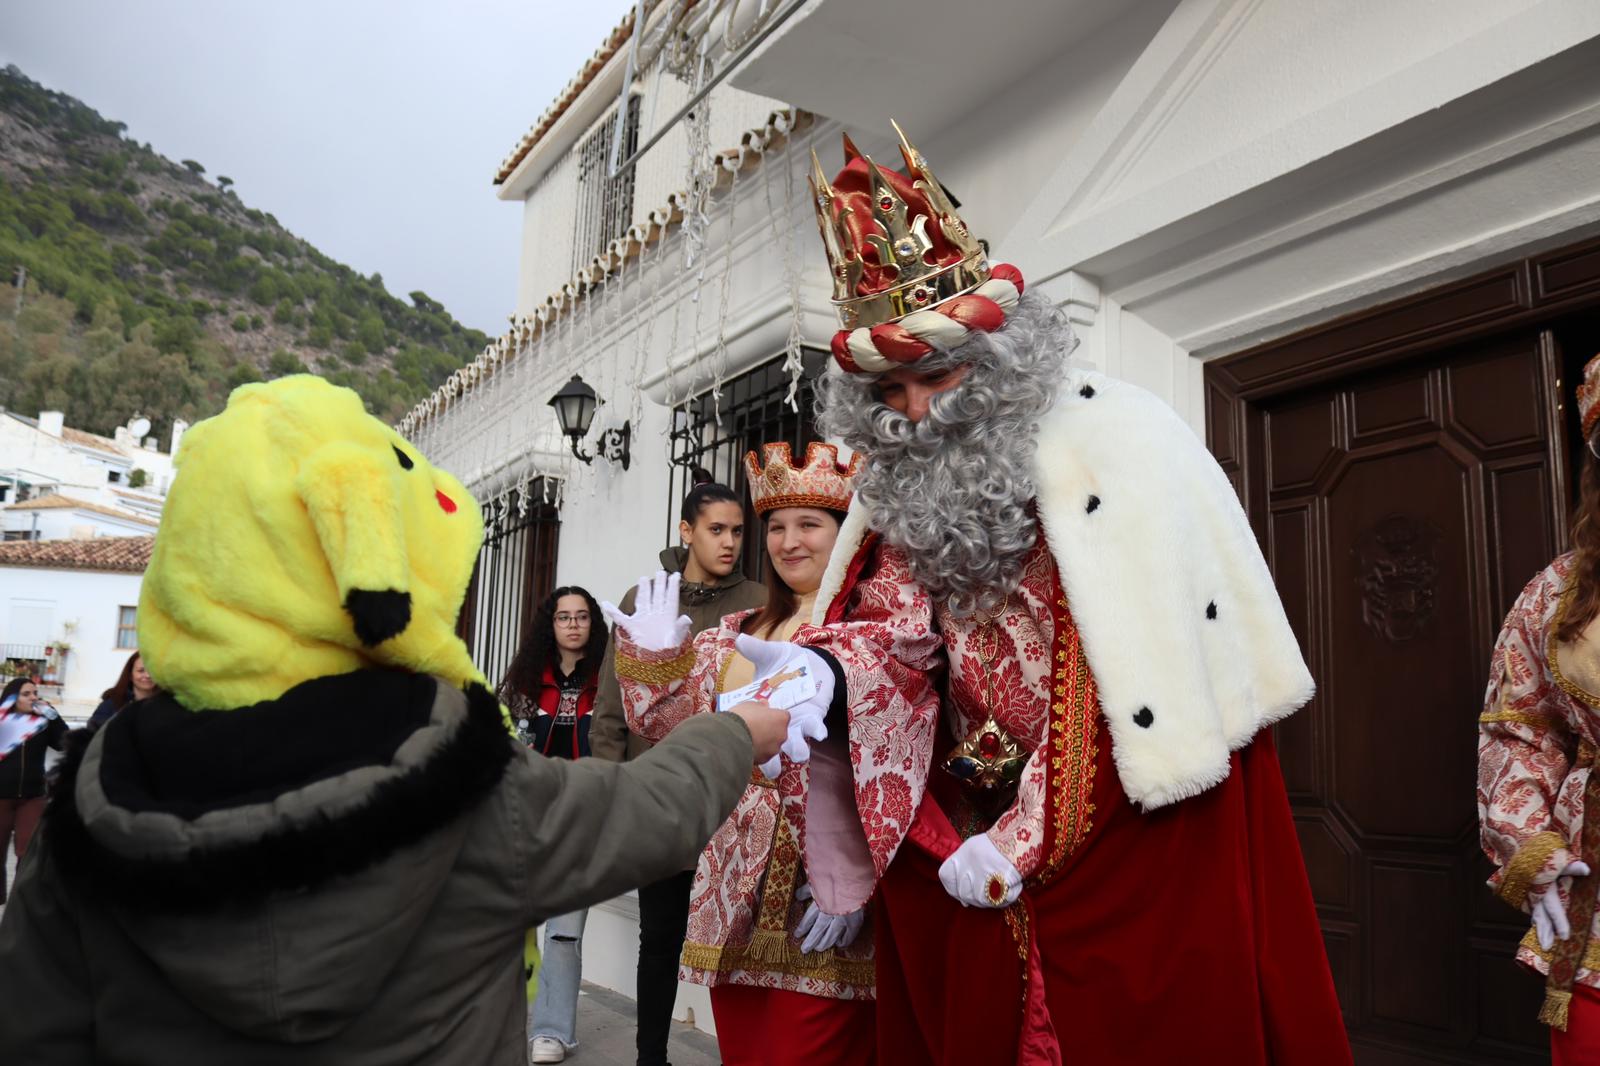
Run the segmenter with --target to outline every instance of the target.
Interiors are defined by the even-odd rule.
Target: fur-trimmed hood
[[[1244,747],[1262,727],[1286,717],[1310,699],[1315,687],[1250,526],[1231,485],[1203,444],[1169,406],[1142,389],[1097,373],[1070,369],[1060,399],[1041,421],[1033,472],[1040,522],[1081,633],[1111,732],[1119,778],[1128,797],[1149,810],[1198,794],[1227,777],[1230,752]],[[816,619],[822,620],[872,522],[859,502],[846,519],[816,603]]]
[[[48,845],[65,877],[81,885],[92,906],[111,908],[119,925],[191,1004],[227,1027],[269,1039],[303,1039],[334,1030],[366,1008],[421,929],[457,859],[470,821],[461,817],[498,786],[515,751],[493,697],[479,685],[465,693],[425,675],[368,670],[305,682],[273,701],[222,713],[185,710],[168,695],[133,705],[110,721],[85,748],[70,755],[46,822]],[[294,951],[284,951],[276,928],[294,930]]]

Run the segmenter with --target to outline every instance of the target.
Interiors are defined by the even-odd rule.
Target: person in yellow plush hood
[[[357,394],[305,374],[237,389],[223,414],[198,424],[185,435],[177,460],[178,480],[167,502],[139,606],[140,643],[150,675],[190,708],[235,707],[276,698],[303,680],[379,665],[438,675],[459,685],[483,680],[454,628],[483,535],[479,506],[454,477],[432,467],[408,441],[365,412]]]
[[[546,760],[516,743],[453,627],[483,532],[478,507],[464,488],[364,410],[356,394],[304,375],[237,389],[224,412],[187,434],[140,600],[140,646],[151,675],[167,691],[129,706],[64,761],[61,779],[0,921],[0,1062],[47,1066],[84,1063],[431,1064],[519,1066],[526,1061],[523,933],[547,916],[585,907],[690,864],[743,792],[753,764],[773,756],[786,736],[787,714],[755,704],[693,722],[634,763]]]

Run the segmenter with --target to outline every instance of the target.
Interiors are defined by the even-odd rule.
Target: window
[[[609,242],[624,235],[633,220],[634,167],[630,165],[613,178],[608,177],[619,112],[614,110],[582,143],[579,149],[577,209],[573,249],[573,267],[574,273],[600,253]],[[630,96],[627,103],[619,163],[628,160],[637,148],[641,97],[636,94]]]
[[[118,611],[118,617],[116,639],[116,649],[137,649],[137,627],[136,620],[137,610],[136,606],[119,606]]]
[[[519,642],[539,602],[554,588],[560,525],[559,513],[553,504],[545,502],[543,481],[536,481],[529,487],[526,507],[514,492],[503,506],[492,502],[484,506],[485,536],[463,605],[457,631],[492,687],[499,684],[518,649]]]
[[[109,483],[119,483],[121,480],[121,472],[114,469],[112,469],[107,471],[107,479]]]
[[[764,540],[746,489],[743,460],[748,451],[760,452],[761,444],[788,441],[797,460],[802,459],[805,443],[819,439],[814,426],[814,384],[828,357],[826,352],[808,348],[801,350],[806,375],[795,395],[798,412],[787,403],[790,380],[782,355],[723,384],[717,404],[710,389],[673,411],[672,472],[669,480],[667,544],[679,544],[677,527],[682,499],[692,486],[694,469],[700,468],[738,492],[746,510],[746,533],[743,543],[742,567],[746,576],[759,580],[764,552]]]

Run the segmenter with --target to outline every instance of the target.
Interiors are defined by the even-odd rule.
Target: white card
[[[772,674],[718,696],[717,710],[721,712],[746,701],[764,702],[776,709],[788,709],[815,696],[819,688],[807,662],[797,658],[789,661]]]

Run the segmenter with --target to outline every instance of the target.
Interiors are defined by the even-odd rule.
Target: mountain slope
[[[0,405],[31,415],[44,408],[65,410],[68,424],[105,435],[137,413],[151,419],[160,435],[175,417],[192,420],[218,412],[233,386],[307,369],[356,389],[376,415],[393,422],[487,344],[483,333],[465,328],[423,292],[412,292],[409,305],[387,293],[380,276],[364,277],[289,232],[269,214],[245,206],[225,175],[208,180],[199,161],[175,163],[125,136],[125,124],[108,120],[70,96],[42,88],[13,66],[0,71]]]

